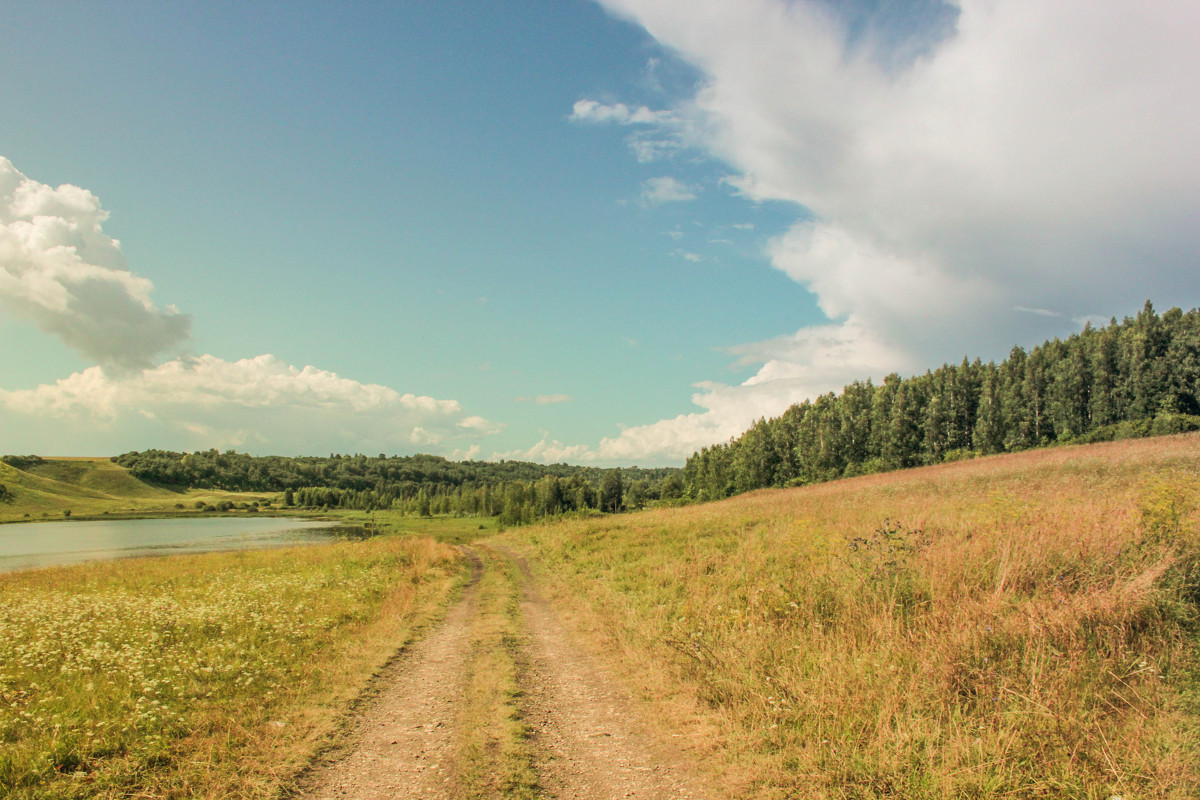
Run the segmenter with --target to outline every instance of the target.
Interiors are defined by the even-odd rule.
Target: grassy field
[[[494,535],[498,529],[495,518],[456,517],[442,516],[425,518],[408,516],[399,511],[387,510],[366,511],[342,510],[334,510],[320,514],[320,516],[335,517],[345,524],[351,526],[368,526],[384,533],[398,533],[411,536],[428,536],[449,544],[465,544]]]
[[[464,572],[454,549],[426,538],[388,537],[325,546],[105,562],[0,575],[0,787],[9,798],[267,798],[287,787],[334,728],[371,674],[424,624],[439,613]]]
[[[42,463],[21,471],[0,462],[0,483],[8,489],[12,497],[0,503],[0,522],[29,521],[109,515],[144,515],[155,516],[200,513],[195,503],[215,505],[226,500],[236,504],[262,503],[279,499],[275,493],[238,493],[213,490],[191,490],[178,492],[149,485],[135,478],[125,469],[105,458],[48,458]]]
[[[527,554],[571,621],[619,670],[664,732],[700,754],[728,795],[752,798],[1194,798],[1200,786],[1200,436],[1189,435],[1015,454],[788,490],[764,491],[718,503],[497,531],[490,520],[411,519],[394,512],[342,512],[345,522],[403,534],[324,547],[124,561],[0,575],[0,785],[14,797],[269,797],[284,789],[336,726],[372,671],[425,621],[439,614],[465,569],[449,543],[472,543],[484,566],[462,713],[467,768],[456,777],[462,796],[533,796],[536,791],[523,739],[516,651],[522,632],[513,567],[488,538]],[[197,498],[144,486],[107,461],[62,459],[20,474],[0,464],[0,479],[16,496],[0,513],[61,518],[63,506],[85,513],[174,513]]]
[[[508,531],[503,540],[533,558],[580,630],[588,632],[600,650],[618,654],[619,666],[666,730],[689,740],[739,794],[757,798],[938,798],[961,797],[1192,798],[1200,796],[1200,520],[1200,437],[1191,435],[1017,454],[790,490],[764,491],[715,504]]]

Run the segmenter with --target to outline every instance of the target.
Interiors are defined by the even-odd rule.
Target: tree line
[[[548,516],[580,512],[613,513],[683,496],[683,484],[679,468],[641,468],[607,469],[560,464],[546,465],[515,461],[487,462],[478,461],[454,462],[432,455],[399,456],[331,455],[327,457],[256,456],[215,449],[190,453],[156,450],[129,452],[111,459],[138,478],[160,486],[250,492],[281,492],[284,507],[363,509],[394,509],[417,515],[493,516],[505,524],[523,524]]]
[[[893,373],[880,384],[858,380],[842,390],[791,406],[779,417],[760,420],[739,437],[695,452],[682,470],[686,496],[703,501],[761,488],[795,485],[1062,443],[1079,443],[1200,430],[1200,310],[1171,309],[1160,316],[1148,300],[1138,315],[1097,328],[1089,324],[1066,340],[1050,340],[1028,351],[1017,345],[1001,363],[966,360],[905,379]]]

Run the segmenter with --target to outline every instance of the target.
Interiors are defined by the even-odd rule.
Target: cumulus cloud
[[[36,451],[59,445],[74,451],[84,442],[102,442],[105,449],[152,444],[174,448],[251,446],[276,452],[299,452],[428,448],[445,449],[462,440],[495,434],[504,426],[477,415],[466,415],[457,401],[399,392],[384,385],[362,383],[312,366],[297,368],[269,355],[229,362],[211,355],[180,357],[155,365],[152,359],[187,340],[191,319],[169,307],[161,311],[150,301],[151,282],[128,271],[119,243],[104,234],[100,224],[108,217],[94,194],[73,185],[51,187],[28,178],[0,156],[0,301],[4,308],[27,317],[96,361],[97,365],[53,383],[23,390],[0,390],[0,425],[14,442],[26,435]]]
[[[618,436],[607,438],[586,454],[587,460],[608,463],[670,464],[679,462],[699,449],[738,436],[758,418],[776,416],[791,404],[841,388],[852,379],[845,376],[884,375],[913,366],[908,356],[855,322],[805,328],[794,335],[729,349],[740,363],[762,365],[756,374],[740,385],[732,386],[716,382],[699,383],[691,401],[702,410],[649,424],[625,428]]]
[[[689,185],[669,176],[650,178],[643,182],[640,197],[641,203],[645,206],[655,206],[673,202],[685,202],[694,200],[698,197],[696,187]]]
[[[0,391],[0,409],[27,417],[58,419],[84,425],[118,429],[134,424],[144,427],[151,423],[165,436],[190,442],[196,447],[237,446],[248,442],[309,453],[317,445],[334,450],[354,449],[374,451],[400,446],[438,446],[467,437],[497,432],[499,426],[477,415],[466,415],[457,401],[398,392],[386,386],[361,383],[309,365],[299,369],[268,354],[232,362],[206,355],[173,360],[131,375],[113,377],[100,367],[89,368],[59,381],[27,390]]]
[[[969,354],[1001,354],[1013,343],[1063,334],[1068,320],[1133,312],[1147,296],[1164,305],[1200,302],[1193,274],[1200,255],[1200,162],[1193,144],[1200,139],[1200,54],[1192,34],[1200,24],[1200,6],[1177,3],[1133,5],[1115,0],[1011,0],[913,4],[913,12],[933,9],[929,25],[899,24],[900,16],[849,19],[848,5],[810,0],[600,0],[614,13],[639,25],[704,76],[697,93],[639,121],[648,130],[723,162],[734,171],[728,182],[751,201],[785,201],[797,207],[797,222],[767,250],[774,266],[811,290],[831,323],[740,350],[743,360],[762,359],[759,373],[740,387],[707,386],[695,399],[704,411],[629,430],[600,446],[610,452],[667,453],[678,443],[725,433],[725,419],[748,420],[764,403],[763,387],[776,386],[780,400],[907,367],[917,369]],[[857,353],[840,369],[825,349]],[[611,113],[611,120],[630,125],[637,113]]]
[[[86,356],[107,367],[123,370],[146,368],[156,355],[176,348],[189,338],[191,318],[170,307],[159,310],[151,300],[152,283],[128,270],[119,242],[103,233],[102,224],[108,217],[95,194],[70,184],[52,187],[26,177],[6,158],[0,156],[0,304],[9,311],[28,318]]]
[[[716,382],[697,383],[691,400],[700,410],[644,425],[624,427],[618,435],[602,439],[598,445],[566,444],[545,435],[531,448],[493,454],[493,461],[501,458],[547,462],[569,461],[605,465],[636,465],[648,466],[677,464],[701,448],[741,435],[758,418],[776,416],[789,405],[839,389],[855,378],[868,375],[883,375],[916,368],[908,355],[861,324],[852,321],[805,328],[795,334],[772,340],[729,348],[737,363],[761,365],[756,374],[741,384],[732,386]]]
[[[490,461],[511,460],[526,461],[546,463],[576,463],[594,461],[596,457],[592,449],[585,445],[565,445],[561,442],[556,440],[549,440],[544,436],[538,443],[529,448],[493,453]]]

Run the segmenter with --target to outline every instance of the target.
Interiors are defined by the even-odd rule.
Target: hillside
[[[133,476],[128,470],[117,465],[108,458],[91,458],[67,457],[44,459],[42,463],[29,466],[26,471],[35,476],[47,479],[61,485],[74,486],[80,489],[98,492],[108,497],[121,498],[162,498],[173,496],[172,492],[150,486]]]
[[[762,490],[716,503],[509,532],[505,539],[540,567],[579,635],[590,639],[597,657],[610,659],[663,727],[706,758],[739,795],[758,798],[1088,797],[1193,798],[1200,794],[1200,434],[1037,450],[788,489]]]
[[[21,468],[0,461],[0,484],[6,488],[7,498],[0,503],[0,521],[61,517],[69,510],[73,516],[109,513],[175,511],[175,504],[187,500],[190,506],[192,497],[147,484],[107,458],[45,458],[36,460],[18,460]]]

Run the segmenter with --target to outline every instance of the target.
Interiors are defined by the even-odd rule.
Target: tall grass
[[[427,540],[384,538],[329,546],[110,562],[0,575],[0,795],[13,798],[142,797],[272,797],[291,779],[364,680],[443,600],[458,572],[453,549]]]
[[[1020,454],[790,490],[765,491],[716,504],[527,530],[509,536],[541,559],[557,590],[609,638],[645,696],[697,698],[697,715],[716,728],[727,774],[742,774],[749,795],[760,797],[1200,797],[1200,652],[1200,521],[1197,516],[1200,438],[1185,436]]]

